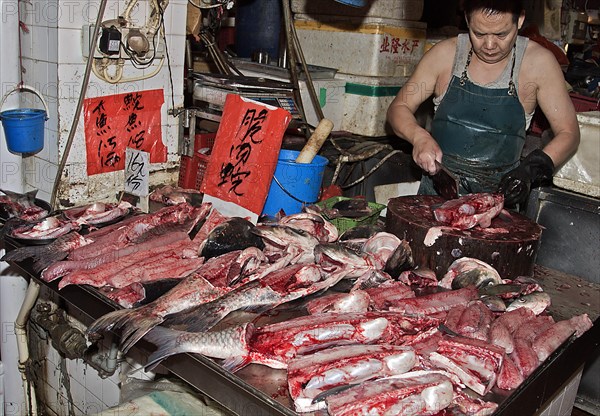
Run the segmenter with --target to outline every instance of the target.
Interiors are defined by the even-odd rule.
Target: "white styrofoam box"
[[[592,111],[588,112],[577,113],[577,118],[579,123],[581,138],[578,150],[574,156],[561,167],[559,171],[555,174],[553,182],[556,186],[594,197],[600,197],[600,165],[598,162],[600,159],[600,111]]]
[[[405,20],[417,21],[421,19],[424,7],[424,0],[371,0],[368,5],[361,7],[349,7],[334,0],[292,0],[291,4],[292,12],[296,13],[305,14],[333,15],[354,16],[384,17]]]
[[[416,195],[421,181],[415,181],[413,182],[409,182],[386,184],[374,186],[375,199],[377,203],[386,205],[386,208],[381,212],[380,216],[385,217],[387,213],[387,206],[390,199],[407,195]]]
[[[374,137],[384,136],[393,133],[386,120],[387,109],[399,90],[406,82],[409,77],[379,77],[359,76],[337,73],[335,77],[346,81],[344,104],[344,111],[341,129],[359,135]]]
[[[308,63],[336,69],[344,73],[366,76],[409,76],[423,55],[426,41],[426,23],[384,18],[371,18],[359,19],[343,16],[320,16],[296,15],[294,23],[304,55]]]
[[[331,78],[332,79],[313,79],[313,83],[324,117],[332,121],[334,125],[334,130],[338,130],[342,125],[344,95],[346,82],[343,80]],[[318,124],[318,120],[315,109],[309,94],[306,81],[304,80],[299,80],[302,103],[308,124],[315,126]],[[240,69],[245,76],[258,77],[262,77],[282,81],[289,82],[289,78],[284,78],[263,73],[246,69]]]

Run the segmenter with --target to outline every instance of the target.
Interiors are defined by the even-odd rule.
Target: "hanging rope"
[[[25,69],[23,65],[22,43],[21,38],[21,32],[30,33],[29,29],[25,23],[21,19],[20,7],[22,0],[18,0],[17,4],[18,20],[18,32],[19,54],[19,62],[20,66],[19,75],[20,82],[18,86],[21,90],[24,84],[23,73],[25,73]]]

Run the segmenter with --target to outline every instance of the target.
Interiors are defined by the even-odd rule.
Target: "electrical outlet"
[[[140,47],[148,50],[145,56],[137,56],[144,61],[149,60],[153,55],[155,59],[162,59],[165,55],[165,51],[164,42],[160,33],[158,33],[153,37],[146,38],[140,35],[144,33],[144,28],[130,27],[119,27],[118,30],[121,34],[121,45],[117,53],[107,54],[101,51],[99,46],[102,35],[102,31],[98,34],[97,42],[93,49],[93,58],[104,58],[115,59],[119,58],[128,60],[131,59],[124,49],[123,45],[127,43],[128,35],[136,36],[137,38],[147,40],[147,43],[143,43]],[[87,59],[90,55],[90,44],[93,37],[93,32],[96,25],[84,25],[82,28],[82,56]],[[156,47],[153,45],[156,41]]]

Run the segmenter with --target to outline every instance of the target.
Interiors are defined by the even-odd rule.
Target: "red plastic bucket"
[[[25,153],[29,154],[38,152],[43,148],[44,142],[44,124],[48,117],[48,108],[43,98],[39,92],[33,88],[28,86],[19,86],[8,92],[3,98],[0,107],[1,109],[9,95],[18,90],[22,91],[25,90],[30,91],[37,95],[43,103],[45,110],[28,108],[7,110],[0,112],[0,121],[2,122],[8,150],[13,153]]]

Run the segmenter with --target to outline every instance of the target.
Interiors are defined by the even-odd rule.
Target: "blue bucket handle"
[[[318,200],[310,202],[300,199],[295,196],[288,191],[277,178],[274,174],[273,179],[283,192],[296,201],[302,203],[303,206],[311,205],[316,203]]]
[[[1,102],[0,103],[0,112],[5,102],[9,95],[18,90],[21,91],[26,90],[31,92],[38,96],[44,106],[46,114],[45,119],[46,120],[48,120],[48,113],[49,115],[48,107],[42,95],[34,88],[30,86],[21,84],[16,87],[4,95]]]

